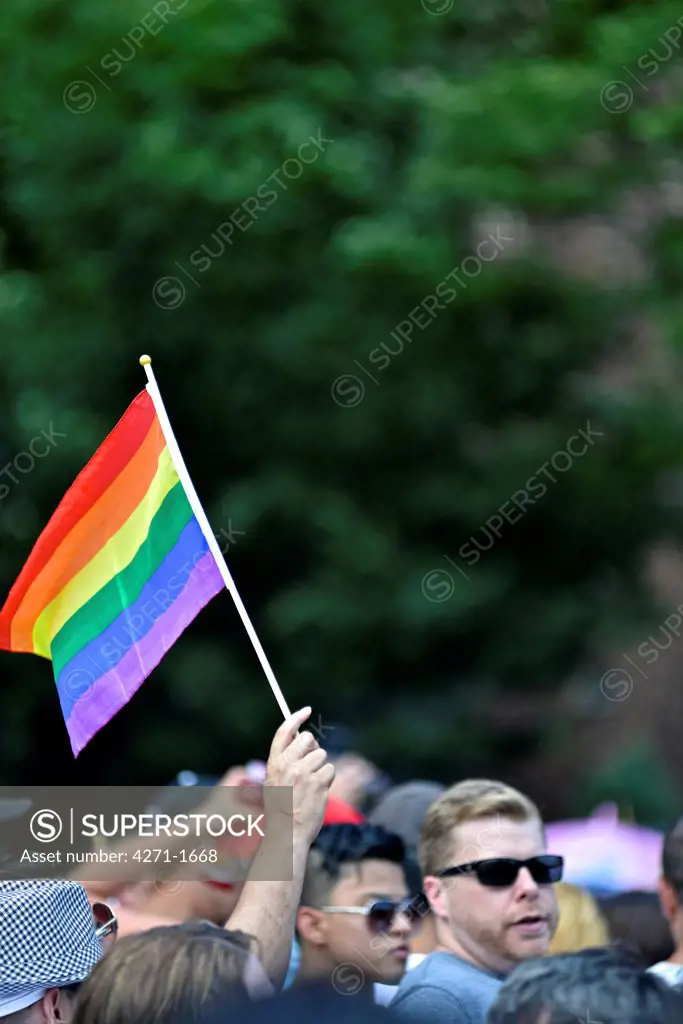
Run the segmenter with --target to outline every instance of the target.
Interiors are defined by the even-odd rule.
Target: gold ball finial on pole
[[[151,365],[152,361],[151,356],[147,355],[148,354],[144,354],[140,357],[139,362],[141,366]]]

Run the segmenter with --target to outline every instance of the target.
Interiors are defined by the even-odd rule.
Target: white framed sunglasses
[[[365,906],[324,906],[320,908],[322,912],[330,914],[345,914],[362,915],[366,918],[368,930],[375,935],[391,930],[398,915],[403,915],[407,921],[411,930],[417,928],[421,922],[423,915],[419,909],[418,902],[414,897],[409,897],[399,901],[388,899],[377,900]]]

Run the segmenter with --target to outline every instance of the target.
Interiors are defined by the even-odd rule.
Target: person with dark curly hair
[[[301,962],[295,983],[330,982],[339,993],[373,999],[373,983],[396,984],[403,976],[409,951],[409,939],[420,922],[419,909],[408,891],[405,874],[405,846],[400,838],[380,827],[368,824],[341,824],[323,827],[309,855],[297,921],[297,933],[301,949]]]
[[[630,952],[612,948],[598,948],[544,958],[534,958],[520,964],[506,979],[488,1013],[487,1024],[594,1024],[611,1021],[621,1024],[679,1024],[683,1019],[683,997],[663,981],[644,969],[636,956]]]

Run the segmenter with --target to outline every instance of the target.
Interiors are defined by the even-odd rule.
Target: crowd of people
[[[608,1020],[629,1024],[683,1024],[683,821],[665,836],[659,892],[603,900],[563,880],[563,857],[546,846],[544,824],[533,800],[500,780],[468,779],[447,787],[428,782],[406,783],[362,801],[372,789],[375,768],[356,755],[332,762],[306,724],[311,709],[303,709],[277,729],[261,783],[247,769],[233,769],[220,782],[234,791],[235,805],[262,806],[267,828],[251,853],[245,880],[226,881],[225,865],[174,885],[127,876],[96,882],[67,878],[0,880],[0,1018],[7,1024],[213,1024],[228,1020],[347,1021],[448,1022],[452,1024],[602,1024]],[[284,827],[292,837],[291,870],[286,880],[263,880]]]

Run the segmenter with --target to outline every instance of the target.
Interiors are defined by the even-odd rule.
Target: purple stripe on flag
[[[225,586],[213,556],[210,552],[198,561],[188,580],[187,585],[174,602],[155,622],[146,635],[126,653],[114,668],[97,678],[74,705],[66,724],[74,753],[76,757],[89,741],[130,699],[199,612]]]

